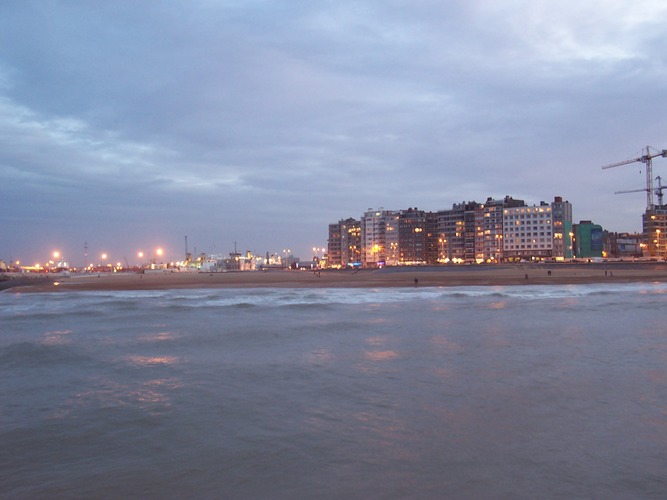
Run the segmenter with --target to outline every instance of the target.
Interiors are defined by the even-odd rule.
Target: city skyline
[[[221,254],[249,250],[259,254],[287,250],[307,260],[315,247],[327,247],[327,224],[374,207],[411,207],[440,211],[455,203],[510,195],[534,204],[559,192],[574,205],[574,220],[588,219],[613,232],[640,232],[646,197],[641,193],[614,195],[617,190],[643,189],[645,181],[641,162],[603,171],[601,166],[642,155],[642,148],[667,149],[664,118],[667,105],[664,4],[656,1],[564,1],[555,11],[549,2],[520,0],[499,6],[482,2],[341,2],[323,5],[300,2],[196,2],[161,4],[150,2],[32,2],[9,0],[0,7],[0,259],[40,262],[57,250],[72,262],[83,262],[86,242],[92,259],[104,252],[114,261],[136,260],[139,253],[161,249],[174,261],[184,254],[183,236],[188,235],[191,250]],[[653,173],[665,177],[667,159],[656,158]]]
[[[327,233],[324,246],[308,248],[305,255],[300,255],[290,248],[262,250],[238,248],[236,240],[228,251],[209,251],[188,244],[188,235],[182,236],[180,250],[175,244],[171,247],[160,244],[150,244],[142,246],[134,246],[138,249],[125,249],[115,253],[108,252],[103,248],[93,248],[85,241],[78,254],[61,249],[75,248],[70,244],[63,244],[44,249],[39,259],[4,258],[0,254],[0,259],[5,260],[7,264],[18,260],[22,266],[33,266],[56,267],[59,261],[66,263],[68,267],[82,268],[89,265],[100,266],[110,266],[120,268],[139,266],[151,263],[174,264],[184,262],[188,253],[194,259],[201,255],[209,257],[225,258],[234,253],[244,254],[247,252],[256,257],[263,258],[267,255],[283,260],[292,257],[305,261],[315,257],[322,258],[327,252],[329,234]],[[447,208],[431,210],[416,205],[412,207],[368,207],[363,213],[375,211],[401,213],[420,210],[434,214],[444,212],[461,205],[483,205],[491,201],[495,203],[503,201],[488,197],[484,201],[474,200],[465,200],[453,203]],[[516,200],[512,195],[506,195],[505,199],[519,201],[523,207],[545,204],[545,200]],[[335,220],[354,219],[358,222],[363,218],[363,214],[348,214]],[[593,219],[582,217],[581,221]],[[572,219],[575,223],[580,221]]]

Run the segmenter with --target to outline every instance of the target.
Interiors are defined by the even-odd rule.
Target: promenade
[[[139,274],[126,273],[74,274],[69,276],[56,274],[36,277],[21,277],[16,280],[3,281],[0,288],[14,292],[45,292],[99,290],[144,290],[219,287],[237,288],[286,287],[298,288],[311,287],[345,287],[356,288],[434,286],[483,286],[565,284],[578,284],[612,282],[667,282],[667,263],[646,263],[544,264],[489,265],[412,267],[400,267],[379,269],[302,271],[284,270],[207,273],[190,273],[172,272]]]

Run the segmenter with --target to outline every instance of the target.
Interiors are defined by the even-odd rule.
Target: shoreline
[[[402,267],[378,269],[303,271],[292,270],[246,271],[207,273],[168,272],[160,273],[113,273],[36,276],[32,277],[22,276],[0,282],[0,292],[11,293],[81,291],[161,290],[172,289],[219,288],[348,288],[469,286],[556,285],[606,283],[653,282],[667,282],[667,263],[662,262],[640,263],[539,264],[487,265],[444,267]]]

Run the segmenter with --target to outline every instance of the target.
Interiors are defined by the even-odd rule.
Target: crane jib
[[[632,191],[624,191],[629,192],[646,191],[646,204],[647,210],[653,209],[654,205],[653,199],[654,192],[652,170],[652,159],[659,156],[667,159],[667,149],[663,149],[655,154],[651,154],[651,149],[655,149],[648,146],[643,150],[646,153],[640,157],[623,161],[601,167],[604,169],[612,168],[637,162],[641,162],[645,164],[646,188],[642,190]],[[662,187],[659,180],[659,186],[656,193],[658,196],[660,205],[662,205]]]

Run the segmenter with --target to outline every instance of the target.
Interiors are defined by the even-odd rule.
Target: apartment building
[[[364,213],[360,221],[361,231],[361,262],[364,267],[380,267],[386,265],[397,265],[399,261],[398,240],[399,236],[398,231],[398,224],[399,212],[381,208],[377,210],[370,209]]]
[[[539,205],[527,206],[524,201],[506,196],[502,199],[488,198],[485,203],[465,202],[454,204],[451,209],[429,212],[414,208],[398,211],[381,209],[366,211],[359,221],[347,218],[329,226],[329,262],[334,268],[359,261],[365,267],[472,262],[492,262],[551,259],[565,259],[573,257],[573,244],[572,205],[557,195],[551,205],[542,201]],[[667,222],[667,209],[662,220],[656,212],[652,220]],[[656,245],[667,251],[661,239],[656,237]],[[657,234],[665,238],[664,230],[656,226]]]
[[[437,229],[439,253],[438,261],[443,263],[456,262],[473,262],[477,260],[477,249],[482,235],[481,225],[483,205],[473,201],[454,204],[450,210],[442,210],[437,212]]]
[[[556,196],[552,204],[553,234],[553,258],[557,260],[571,259],[573,256],[573,251],[572,238],[573,234],[572,227],[572,205],[567,201],[563,201],[562,197]]]
[[[653,205],[653,207],[645,212],[642,217],[643,229],[649,255],[653,257],[659,257],[663,258],[667,257],[667,205]]]
[[[353,218],[348,218],[329,225],[329,233],[327,253],[329,267],[338,268],[352,266],[357,266],[361,264],[361,228],[360,221]]]
[[[398,244],[399,264],[404,265],[416,265],[433,264],[437,262],[437,215],[433,212],[428,212],[414,208],[410,208],[400,212],[398,219],[399,228],[398,237]]]
[[[540,205],[505,208],[503,212],[503,259],[507,261],[545,259],[553,257],[553,229],[552,206],[542,201]]]

